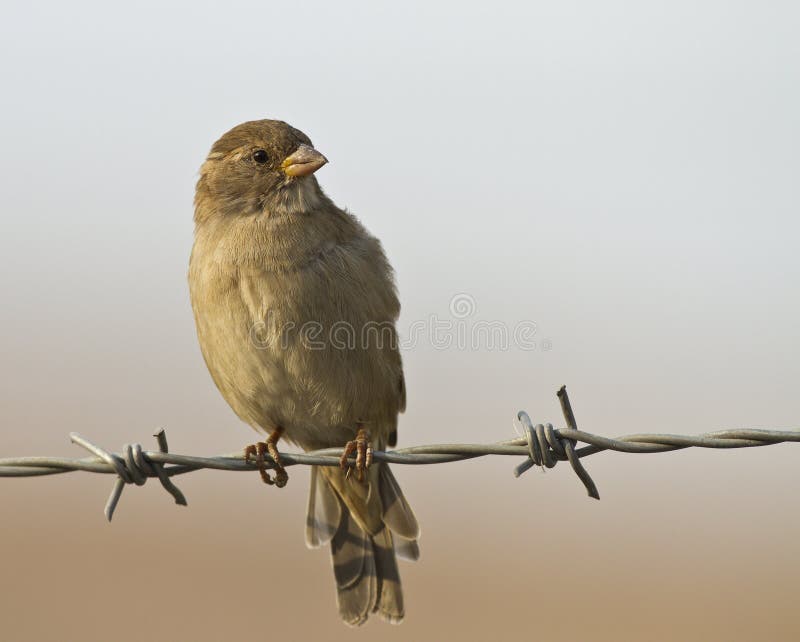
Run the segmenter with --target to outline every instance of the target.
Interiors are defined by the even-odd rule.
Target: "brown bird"
[[[245,122],[226,133],[214,144],[200,172],[195,199],[195,239],[189,266],[189,286],[199,342],[207,366],[220,392],[239,418],[267,436],[267,440],[244,449],[246,458],[254,454],[264,481],[282,487],[288,478],[275,445],[280,437],[306,450],[347,445],[340,467],[312,467],[305,542],[314,548],[330,542],[340,615],[347,624],[361,625],[373,611],[394,623],[405,616],[396,556],[418,559],[419,524],[386,463],[370,464],[373,447],[381,449],[396,443],[398,414],[405,409],[406,395],[395,326],[400,309],[390,265],[380,244],[352,214],[337,207],[321,190],[313,173],[327,162],[304,133],[278,120]],[[270,477],[264,466],[266,453],[274,460],[275,480]],[[351,475],[347,456],[356,450],[356,475]]]

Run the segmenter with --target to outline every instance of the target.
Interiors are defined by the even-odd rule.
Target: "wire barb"
[[[529,415],[524,411],[520,411],[517,418],[522,422],[529,453],[529,458],[517,466],[514,471],[514,476],[518,477],[535,465],[543,468],[553,468],[557,462],[567,460],[585,487],[589,496],[595,499],[600,500],[599,493],[595,484],[588,472],[583,466],[575,452],[576,439],[565,438],[561,437],[550,423],[533,425]],[[565,420],[571,430],[577,430],[577,426],[565,386],[562,386],[557,393]]]
[[[397,464],[422,465],[446,463],[493,455],[526,457],[524,461],[515,467],[514,474],[518,477],[534,466],[551,469],[559,461],[568,461],[592,498],[600,499],[596,486],[580,460],[584,457],[607,450],[628,453],[660,453],[692,447],[722,449],[766,446],[786,442],[800,442],[800,430],[760,430],[752,429],[726,430],[694,436],[663,434],[638,434],[612,439],[579,430],[565,387],[557,392],[567,428],[557,429],[550,423],[534,424],[526,412],[522,411],[517,415],[524,428],[524,437],[488,444],[447,444],[420,446],[371,453],[373,460]],[[148,478],[156,477],[178,505],[186,505],[186,498],[171,481],[171,477],[201,469],[251,472],[259,470],[255,464],[244,460],[241,452],[210,457],[199,457],[169,453],[165,432],[161,430],[155,436],[160,450],[144,451],[139,444],[125,444],[122,454],[110,453],[74,432],[70,434],[71,441],[92,453],[92,457],[77,459],[53,457],[21,457],[0,459],[0,477],[26,477],[59,474],[76,471],[116,475],[115,483],[105,508],[105,515],[110,521],[126,484],[143,485]],[[294,465],[339,466],[343,448],[331,448],[305,453],[279,453],[284,468]],[[274,462],[265,461],[265,467],[274,468]],[[578,441],[587,444],[577,448]]]
[[[133,483],[140,486],[144,484],[149,477],[157,477],[163,486],[175,499],[176,504],[186,506],[187,502],[184,495],[169,478],[162,464],[150,460],[143,451],[140,444],[125,444],[122,456],[109,452],[94,444],[74,431],[70,436],[71,441],[89,451],[114,468],[117,474],[117,478],[104,508],[104,513],[108,521],[111,521],[125,485]],[[162,428],[155,436],[161,453],[168,453],[168,446],[165,432]]]

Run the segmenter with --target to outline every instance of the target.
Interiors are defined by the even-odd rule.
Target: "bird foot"
[[[244,450],[244,458],[245,462],[249,462],[251,456],[255,457],[255,462],[257,466],[263,482],[269,485],[275,485],[279,488],[286,486],[288,479],[288,474],[283,466],[276,444],[282,434],[283,430],[279,428],[275,430],[266,442],[260,442],[247,446]],[[275,479],[273,480],[270,476],[265,465],[265,454],[269,454],[274,463]]]
[[[346,443],[340,459],[340,468],[345,471],[345,477],[349,478],[354,468],[357,473],[357,478],[360,482],[364,480],[365,474],[372,462],[373,450],[368,431],[363,428],[359,428],[355,439],[351,440]],[[351,466],[347,458],[354,452],[356,452],[356,458],[354,466]]]

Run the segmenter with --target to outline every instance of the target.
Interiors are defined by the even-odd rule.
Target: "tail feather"
[[[390,622],[399,623],[404,617],[403,595],[396,556],[413,560],[419,558],[419,550],[416,540],[419,534],[419,526],[412,511],[387,465],[376,463],[372,468],[368,484],[362,484],[354,480],[346,480],[339,469],[318,469],[313,466],[306,529],[306,542],[311,547],[318,547],[330,541],[338,604],[340,615],[347,624],[354,626],[361,625],[373,611]]]
[[[378,581],[378,594],[374,610],[382,617],[392,623],[400,623],[404,616],[404,607],[401,583],[393,542],[392,534],[387,527],[377,536],[372,538],[373,552]]]
[[[317,467],[313,466],[311,470],[311,476],[306,528],[306,543],[309,548],[317,548],[331,541],[339,526],[342,512],[341,503],[332,488],[318,472]]]
[[[408,540],[398,536],[394,536],[394,546],[397,557],[409,561],[417,561],[420,556],[420,551],[419,546],[416,540]]]
[[[379,472],[379,490],[383,511],[383,521],[393,532],[407,540],[417,540],[420,534],[420,528],[413,511],[404,496],[388,465],[381,465]]]
[[[337,599],[340,615],[347,625],[356,626],[364,623],[375,607],[379,589],[374,555],[370,536],[361,529],[343,506],[342,516],[339,527],[331,542],[331,550],[334,574],[337,587]]]

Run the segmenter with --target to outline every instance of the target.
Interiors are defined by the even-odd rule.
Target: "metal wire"
[[[385,451],[374,451],[373,460],[397,464],[422,465],[446,463],[492,455],[522,456],[527,458],[513,470],[516,477],[535,466],[552,469],[558,461],[568,461],[592,498],[599,499],[599,494],[595,484],[579,459],[607,450],[629,453],[660,453],[692,447],[723,449],[765,446],[786,442],[800,442],[800,430],[765,430],[749,429],[725,430],[693,436],[666,434],[635,434],[612,439],[578,430],[566,389],[562,387],[557,393],[567,428],[555,429],[551,423],[534,425],[526,412],[517,413],[523,428],[523,437],[491,444],[448,444],[421,446]],[[169,478],[201,469],[211,469],[231,471],[255,471],[258,466],[252,461],[245,461],[241,452],[210,457],[199,457],[169,453],[165,434],[162,429],[155,436],[159,451],[144,451],[139,444],[126,444],[121,454],[109,452],[76,433],[70,433],[71,441],[89,451],[94,456],[81,459],[50,457],[21,457],[0,459],[0,477],[24,477],[50,475],[78,471],[117,475],[116,480],[105,508],[105,516],[110,521],[125,486],[129,484],[143,485],[148,478],[157,478],[178,505],[187,505],[186,499]],[[301,465],[338,466],[343,448],[331,448],[305,453],[279,453],[284,466]],[[577,442],[588,444],[576,449]],[[266,461],[266,467],[273,468],[272,462]]]

